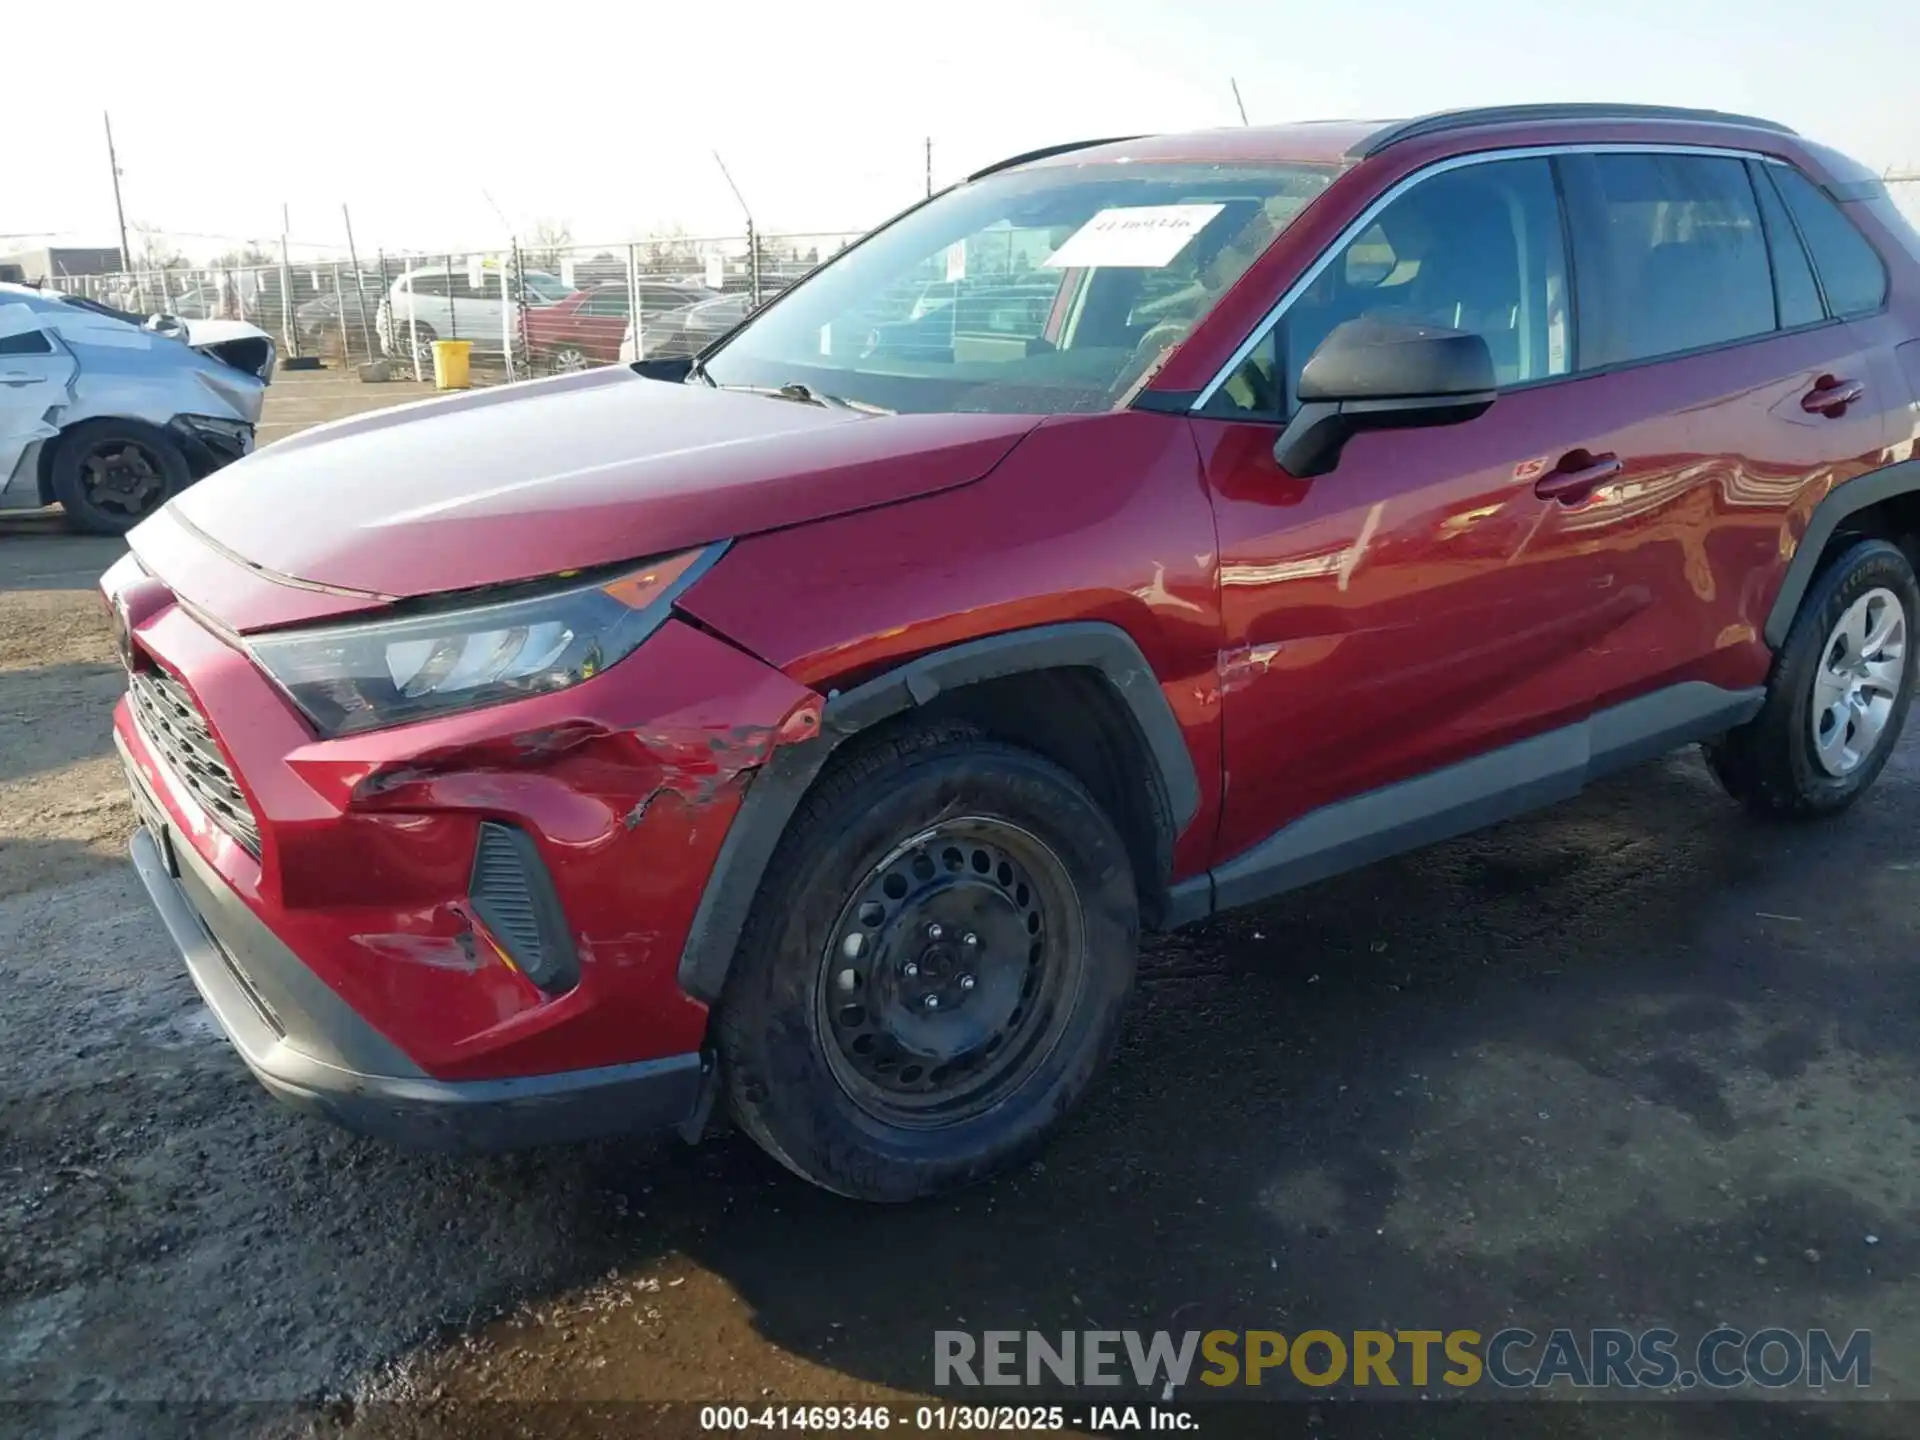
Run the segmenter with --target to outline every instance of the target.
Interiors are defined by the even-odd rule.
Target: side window
[[[0,355],[16,355],[49,354],[53,352],[53,346],[43,331],[31,330],[0,336]]]
[[[1581,328],[1579,364],[1585,370],[1707,348],[1771,332],[1776,323],[1773,277],[1753,186],[1740,159],[1650,152],[1643,154],[1568,155],[1562,162],[1572,223]]]
[[[1884,304],[1887,286],[1886,271],[1877,253],[1836,204],[1795,168],[1783,165],[1767,166],[1809,247],[1830,310],[1835,316],[1848,317],[1874,313]]]
[[[411,277],[406,283],[415,296],[422,299],[431,298],[444,298],[449,295],[448,277],[442,274],[419,274]]]
[[[1779,324],[1782,329],[1814,323],[1827,318],[1820,292],[1798,231],[1760,164],[1751,163],[1749,172],[1760,206],[1772,262]]]
[[[1338,325],[1363,317],[1473,331],[1487,340],[1501,386],[1522,384],[1569,373],[1572,357],[1563,233],[1552,170],[1545,159],[1531,158],[1466,166],[1425,179],[1390,203],[1372,224],[1329,261],[1208,405],[1208,413],[1278,418],[1291,413],[1297,377],[1315,350]]]
[[[590,295],[581,307],[582,313],[593,316],[614,317],[626,317],[629,313],[629,298],[624,288],[610,288],[601,289]],[[646,297],[643,291],[642,302],[646,304]]]

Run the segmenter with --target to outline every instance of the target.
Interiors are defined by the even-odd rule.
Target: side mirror
[[[183,320],[169,312],[159,312],[149,316],[141,328],[148,331],[184,341],[187,336],[188,328]]]
[[[1332,471],[1346,442],[1360,431],[1458,424],[1475,418],[1489,409],[1497,395],[1491,351],[1480,334],[1428,326],[1391,323],[1365,317],[1336,326],[1307,361],[1297,389],[1301,406],[1274,445],[1275,460],[1290,474],[1305,479]]]

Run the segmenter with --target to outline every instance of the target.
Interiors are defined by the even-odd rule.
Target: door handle
[[[16,387],[45,382],[46,376],[20,372],[10,372],[0,376],[0,382],[12,387]]]
[[[1625,466],[1616,454],[1594,456],[1582,451],[1574,451],[1563,458],[1557,467],[1539,480],[1534,487],[1536,495],[1543,499],[1554,499],[1570,505],[1585,499],[1595,488],[1623,471]]]
[[[1814,388],[1803,397],[1801,403],[1803,409],[1810,413],[1825,415],[1837,419],[1846,407],[1858,401],[1864,396],[1865,388],[1860,382],[1835,379],[1831,376],[1822,376]]]

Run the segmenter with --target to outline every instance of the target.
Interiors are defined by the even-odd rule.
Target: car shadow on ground
[[[373,1434],[477,1433],[499,1398],[801,1400],[932,1394],[935,1330],[1477,1329],[1618,1326],[1873,1329],[1876,1393],[1906,1389],[1920,1324],[1916,1075],[1920,994],[1911,980],[1920,866],[1910,745],[1871,797],[1841,822],[1783,829],[1743,818],[1688,755],[1609,781],[1569,806],[1360,872],[1151,944],[1117,1063],[1056,1143],[1032,1166],[944,1201],[888,1209],[854,1205],[801,1184],[736,1135],[686,1148],[626,1142],[478,1160],[395,1152],[272,1107],[221,1042],[123,879],[107,894],[47,891],[0,915],[0,949],[23,953],[80,932],[88,964],[0,966],[23,1089],[0,1112],[0,1164],[20,1170],[28,1217],[5,1217],[13,1349],[0,1348],[0,1374],[25,1398],[362,1396],[352,1424]],[[1317,1430],[1290,1408],[1276,1433],[1728,1436],[1897,1434],[1907,1407],[1743,1408],[1734,1421],[1703,1405],[1554,1407],[1523,1424],[1483,1405],[1381,1430],[1345,1389],[1315,1393]]]
[[[1611,781],[1562,809],[1342,878],[1150,946],[1126,1040],[1106,1083],[1043,1160],[946,1202],[883,1209],[849,1204],[794,1181],[736,1137],[689,1154],[631,1160],[613,1146],[563,1161],[571,1202],[585,1189],[614,1198],[580,1233],[584,1273],[630,1274],[676,1249],[727,1283],[760,1335],[812,1368],[897,1390],[930,1394],[935,1330],[1475,1329],[1670,1325],[1692,1338],[1716,1324],[1877,1329],[1880,1389],[1905,1379],[1897,1347],[1912,1336],[1920,1114],[1911,1113],[1920,999],[1911,979],[1915,875],[1911,777],[1895,774],[1845,821],[1790,829],[1745,819],[1689,754]],[[538,1375],[537,1394],[729,1395],[689,1370],[686,1343],[614,1315],[604,1347],[558,1337],[551,1326],[484,1329],[496,1385]],[[1889,1413],[1846,1410],[1772,1432],[1693,1406],[1668,1407],[1658,1429],[1569,1429],[1580,1434],[1872,1434]],[[470,1396],[459,1350],[430,1348],[411,1362],[411,1386]]]
[[[100,577],[128,548],[122,538],[76,534],[67,528],[63,515],[56,510],[0,515],[0,592],[47,590],[82,590],[96,588]]]
[[[0,713],[0,784],[66,768],[77,763],[113,753],[111,711],[126,686],[126,672],[117,662],[76,661],[1,671],[7,688],[8,710]]]

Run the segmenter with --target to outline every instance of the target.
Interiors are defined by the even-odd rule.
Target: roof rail
[[[1798,134],[1788,126],[1767,119],[1728,112],[1657,105],[1568,102],[1501,106],[1443,111],[1392,124],[1372,134],[1348,151],[1348,159],[1361,160],[1407,140],[1458,130],[1494,125],[1566,120],[1603,121],[1691,121],[1733,125],[1791,135]]]
[[[1082,149],[1143,138],[1138,135],[1108,137],[1061,143],[1025,152],[1002,160],[970,174],[965,178],[970,182],[991,174],[1023,164]]]

